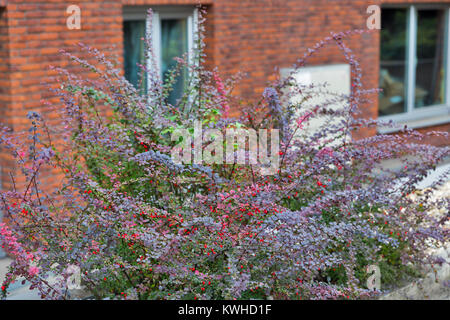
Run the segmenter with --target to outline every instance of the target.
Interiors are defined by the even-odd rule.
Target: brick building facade
[[[218,67],[224,76],[230,75],[240,70],[249,73],[238,93],[250,98],[260,95],[269,79],[273,79],[275,67],[288,68],[310,47],[333,31],[341,31],[366,28],[366,21],[369,15],[366,11],[369,5],[375,4],[388,9],[393,5],[403,12],[399,13],[391,11],[402,19],[411,12],[411,8],[440,10],[444,15],[448,26],[449,0],[259,0],[203,0],[207,13],[207,45],[208,63]],[[114,53],[124,57],[124,27],[128,12],[146,11],[145,7],[165,6],[165,12],[179,8],[194,8],[199,0],[76,0],[69,2],[61,0],[0,0],[0,121],[18,131],[23,129],[28,123],[25,116],[29,110],[47,111],[41,102],[41,98],[48,98],[48,93],[42,81],[52,74],[47,65],[68,66],[68,61],[57,52],[61,49],[72,50],[76,43],[82,42],[102,50],[115,46]],[[378,87],[380,79],[380,31],[352,37],[347,44],[353,49],[362,65],[364,86],[372,88]],[[442,101],[434,110],[433,116],[424,114],[414,117],[398,117],[403,121],[414,123],[421,130],[436,129],[450,131],[449,101]],[[329,65],[345,62],[337,47],[329,47],[311,60],[311,65]],[[81,10],[81,29],[69,30],[66,24],[67,17],[66,8],[71,4],[77,4]],[[10,187],[8,176],[13,164],[0,152],[1,182],[4,188]],[[364,115],[376,118],[379,114],[378,97],[372,96],[375,103],[364,108]],[[386,70],[398,73],[398,68],[408,68],[406,62],[398,62],[395,57],[387,62]],[[424,16],[429,34],[440,13],[428,13]],[[407,91],[421,99],[433,100],[433,96],[417,89]],[[410,38],[411,29],[399,30],[400,35],[404,33]],[[396,95],[387,98],[392,103],[402,98]],[[448,38],[447,26],[442,32],[446,44]],[[411,27],[411,16],[407,16],[406,20]],[[396,80],[393,85],[399,87],[401,81]],[[54,183],[55,179],[49,177],[48,184]],[[422,15],[415,10],[417,18],[422,19]],[[422,29],[416,30],[416,34],[422,35]],[[438,77],[438,83],[445,81]],[[438,143],[448,144],[447,140]],[[51,118],[57,115],[47,114]],[[435,83],[433,91],[437,92]]]

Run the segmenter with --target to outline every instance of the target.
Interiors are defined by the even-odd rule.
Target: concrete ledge
[[[11,285],[11,289],[7,297],[7,300],[41,300],[41,299],[37,290],[30,290],[27,284],[21,286],[20,281],[16,281],[15,283]],[[0,259],[0,282],[3,282],[5,276],[8,270],[8,267],[12,260],[9,258]]]
[[[2,258],[4,259],[0,259],[0,282],[3,282],[5,276],[7,272],[7,268],[11,262],[12,260],[8,258]]]

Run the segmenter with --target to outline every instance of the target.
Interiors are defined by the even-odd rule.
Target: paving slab
[[[29,290],[29,284],[21,284],[20,279],[11,285],[8,296],[7,295],[7,300],[41,300],[41,299],[37,290]],[[0,259],[0,283],[3,281],[8,270],[8,267],[12,260],[9,258]]]

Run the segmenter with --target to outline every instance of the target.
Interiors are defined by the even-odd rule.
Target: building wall
[[[123,5],[195,5],[199,0],[76,0],[68,2],[64,0],[0,0],[0,51],[0,109],[1,121],[17,131],[24,129],[28,124],[25,116],[29,110],[36,110],[47,114],[53,123],[58,123],[57,114],[48,110],[40,100],[51,97],[42,81],[53,75],[47,65],[52,65],[72,68],[67,60],[58,53],[61,48],[72,52],[76,43],[80,42],[123,56],[122,9]],[[284,68],[290,67],[302,56],[306,49],[325,37],[332,31],[336,32],[354,29],[366,29],[367,5],[385,3],[450,3],[450,0],[424,0],[418,1],[392,0],[207,0],[201,2],[207,6],[207,52],[210,58],[208,64],[218,66],[221,73],[225,76],[231,75],[238,71],[248,72],[248,78],[243,81],[238,93],[250,98],[256,98],[260,96],[267,82],[276,76],[275,67]],[[364,85],[370,89],[378,86],[379,32],[372,32],[352,37],[348,43],[362,64]],[[322,51],[309,62],[313,65],[343,63],[344,59],[335,45]],[[65,8],[70,4],[78,4],[81,9],[81,30],[67,30]],[[374,101],[363,108],[364,116],[377,117],[377,96],[369,97]],[[4,187],[10,187],[6,173],[12,169],[10,161],[0,157]],[[439,129],[450,131],[450,125],[442,125]],[[53,177],[47,181],[49,187],[57,180]],[[359,136],[371,134],[375,132],[362,132]]]
[[[9,76],[8,59],[8,37],[6,19],[6,11],[4,7],[2,7],[3,4],[0,0],[0,119],[5,119],[6,113],[8,109],[9,89],[9,81],[8,74]],[[7,173],[5,169],[5,165],[8,161],[5,153],[1,152],[0,148],[0,188],[2,188],[2,181],[1,177],[6,175]],[[0,259],[6,257],[4,252],[0,247]],[[1,210],[0,213],[0,221],[2,217]],[[10,166],[6,165],[6,168]]]
[[[11,113],[10,104],[11,100],[10,89],[10,76],[9,47],[9,43],[6,7],[2,6],[5,3],[0,2],[0,121],[2,126],[11,126]],[[4,177],[8,175],[8,171],[12,166],[12,160],[2,151],[0,146],[0,177]],[[4,179],[0,179],[0,188],[4,187]]]
[[[30,110],[43,112],[51,125],[58,122],[58,114],[50,110],[42,103],[42,99],[52,98],[44,81],[48,81],[54,73],[48,69],[50,65],[71,68],[67,58],[62,57],[58,50],[65,49],[72,52],[79,41],[106,51],[110,45],[116,45],[115,53],[122,53],[122,10],[120,1],[75,1],[82,9],[82,30],[68,30],[66,24],[66,13],[67,1],[44,0],[36,1],[8,0],[6,7],[9,59],[7,63],[9,82],[7,105],[2,105],[2,117],[1,122],[5,122],[17,132],[26,129],[30,124],[26,116]],[[0,164],[2,168],[2,179],[4,188],[11,188],[11,183],[8,172],[14,171],[11,162],[3,160]],[[50,191],[59,179],[55,178],[55,172],[50,172],[50,168],[45,168],[43,176],[43,183]],[[19,174],[15,182],[20,185]]]

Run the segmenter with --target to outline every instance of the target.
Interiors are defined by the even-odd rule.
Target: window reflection
[[[163,19],[161,22],[161,69],[163,77],[165,80],[170,72],[177,64],[174,58],[183,56],[188,51],[187,28],[187,19]],[[183,67],[178,77],[168,98],[168,102],[173,105],[175,105],[177,100],[182,96],[186,79],[186,71]]]
[[[140,77],[142,70],[137,64],[143,65],[145,61],[144,43],[142,39],[145,37],[145,20],[136,20],[134,21],[124,21],[124,25],[123,29],[124,35],[124,64],[125,78],[132,84],[143,91],[146,87],[146,77],[141,81]]]
[[[444,104],[444,80],[445,76],[444,65],[444,54],[445,14],[443,10],[419,10],[417,17],[417,54],[416,77],[416,92],[415,107],[421,107],[440,104]]]
[[[405,111],[406,102],[405,95],[406,91],[405,84],[406,69],[407,35],[407,13],[406,9],[384,9],[382,13],[382,23],[380,35],[380,66],[379,85],[382,90],[379,97],[379,114],[384,115],[397,114]]]
[[[124,33],[124,64],[125,78],[137,88],[141,89],[143,94],[146,89],[147,74],[141,79],[142,70],[137,64],[145,65],[145,44],[143,40],[146,32],[146,24],[145,20],[133,20],[131,21],[124,21],[123,29]],[[160,30],[161,41],[160,54],[161,58],[159,62],[163,79],[167,81],[170,72],[178,65],[174,58],[183,56],[188,50],[187,23],[186,17],[180,19],[161,19]],[[187,72],[186,68],[182,68],[177,76],[167,100],[168,103],[175,105],[178,99],[182,96],[187,78]]]

